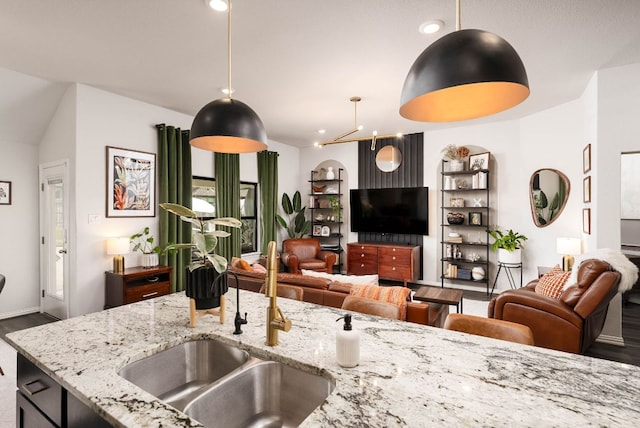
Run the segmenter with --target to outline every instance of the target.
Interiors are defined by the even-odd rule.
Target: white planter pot
[[[156,253],[146,253],[142,254],[142,260],[141,264],[143,268],[151,268],[155,267],[159,265],[159,255]]]
[[[502,263],[513,264],[517,264],[521,263],[521,249],[517,249],[512,252],[506,250],[499,247],[498,252],[498,261]]]
[[[465,164],[464,160],[451,160],[450,163],[450,171],[455,172],[459,172],[464,170]]]

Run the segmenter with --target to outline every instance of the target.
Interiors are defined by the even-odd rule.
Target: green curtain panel
[[[278,204],[277,198],[278,186],[278,152],[266,151],[257,152],[258,172],[258,178],[260,198],[260,216],[261,238],[260,250],[262,254],[267,254],[268,242],[277,240],[277,229],[276,216]]]
[[[216,204],[217,208],[216,217],[233,217],[240,220],[240,159],[238,154],[214,153],[214,161],[216,184]],[[230,237],[221,239],[215,252],[221,255],[230,261],[232,257],[241,257],[241,230],[235,228],[219,227],[231,233]]]
[[[176,127],[160,124],[156,126],[158,134],[158,199],[160,203],[168,202],[180,204],[191,209],[192,203],[192,181],[191,158],[191,147],[189,143],[189,131],[183,131]],[[159,208],[159,244],[162,248],[168,243],[191,243],[191,224],[181,221],[178,217]],[[182,250],[175,254],[161,256],[161,264],[173,267],[172,284],[172,291],[184,291],[186,282],[186,269],[191,259],[191,251]]]

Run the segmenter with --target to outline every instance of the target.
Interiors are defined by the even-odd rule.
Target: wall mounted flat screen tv
[[[358,189],[350,189],[350,205],[351,231],[358,232],[390,233],[428,235],[428,187],[412,187],[410,188]]]

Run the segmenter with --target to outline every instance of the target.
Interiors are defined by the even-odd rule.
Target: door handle
[[[57,253],[62,254],[67,254],[67,250],[65,249],[61,249],[57,251],[59,252]]]

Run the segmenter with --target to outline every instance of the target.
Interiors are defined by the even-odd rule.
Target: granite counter
[[[342,324],[335,321],[344,312],[336,309],[280,298],[277,303],[294,325],[289,333],[279,332],[280,346],[270,347],[264,345],[267,299],[259,294],[241,290],[241,312],[248,312],[248,325],[243,326],[244,335],[234,335],[235,289],[227,293],[227,324],[221,325],[215,317],[202,317],[195,328],[189,328],[188,299],[180,293],[115,308],[9,334],[7,340],[22,354],[115,426],[138,427],[201,426],[181,412],[165,404],[117,375],[118,370],[127,364],[188,340],[215,338],[238,346],[259,357],[280,361],[302,369],[331,376],[336,384],[334,391],[304,422],[303,426],[378,426],[633,426],[640,420],[640,367],[501,341],[399,321],[394,321],[358,314],[354,315],[354,328],[361,332],[361,364],[353,369],[343,369],[335,363],[335,333]]]

